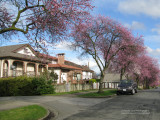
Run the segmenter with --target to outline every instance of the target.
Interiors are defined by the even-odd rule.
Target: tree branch
[[[28,31],[29,26],[34,25],[32,24],[36,24],[34,22],[27,25],[26,26],[26,30],[19,28],[15,27],[18,22],[20,18],[20,15],[27,10],[33,8],[37,7],[41,7],[45,8],[45,6],[43,5],[37,5],[33,6],[30,6],[23,9],[19,11],[18,10],[18,14],[15,21],[14,20],[11,26],[11,27],[0,30],[0,34],[11,31],[16,31],[14,30],[22,32],[25,34],[29,32]],[[26,0],[26,1],[27,1],[28,0]]]

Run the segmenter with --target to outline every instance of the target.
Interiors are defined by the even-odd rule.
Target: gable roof
[[[93,70],[89,69],[89,67],[88,66],[80,65],[77,64],[70,61],[64,60],[64,65],[56,64],[49,64],[48,68],[49,67],[60,68],[65,68],[79,70],[91,72],[95,72]],[[56,57],[51,56],[47,54],[38,53],[38,56],[43,58],[44,57],[46,59],[58,61],[58,58]]]
[[[36,53],[32,47],[28,44],[21,44],[17,45],[13,45],[0,47],[0,58],[16,58],[26,60],[32,61],[36,61],[44,63],[47,63],[48,61],[49,60],[46,61],[45,59],[45,61],[42,59],[38,57],[37,57],[35,53]],[[36,56],[31,56],[18,53],[16,52],[24,48],[25,47],[29,47],[31,50],[35,55]]]
[[[70,69],[79,70],[83,70],[80,68],[76,67],[63,64],[64,65],[56,64],[48,64],[48,67],[60,68],[65,69]]]

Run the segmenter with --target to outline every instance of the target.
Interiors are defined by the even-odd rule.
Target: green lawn
[[[47,114],[47,110],[44,108],[40,106],[36,105],[28,105],[30,106],[21,107],[9,110],[1,111],[0,112],[0,120],[37,120],[43,117]]]
[[[83,90],[79,90],[77,91],[65,92],[56,93],[52,94],[44,94],[44,96],[49,96],[47,95],[52,96],[56,96],[60,95],[73,94],[83,92],[87,92],[89,90],[85,90],[81,91]]]
[[[102,93],[93,92],[80,95],[78,96],[81,97],[105,97],[116,94],[116,90],[115,89],[113,90],[107,90]]]

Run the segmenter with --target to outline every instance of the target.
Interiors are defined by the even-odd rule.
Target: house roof
[[[38,58],[35,53],[36,53],[32,47],[28,44],[20,44],[18,45],[13,45],[0,47],[0,58],[9,58],[7,57],[12,58],[16,58],[26,60],[32,61],[36,61],[44,63],[46,63],[49,61],[47,60],[44,61],[44,59]],[[31,56],[18,53],[16,52],[24,48],[26,47],[29,47],[31,51],[35,54],[35,56]]]
[[[70,61],[64,60],[64,65],[56,64],[49,64],[49,67],[59,68],[57,67],[62,68],[64,68],[73,69],[86,71],[91,72],[95,72],[92,70],[88,68],[90,67],[86,66],[82,65],[82,66],[77,64]],[[58,58],[56,57],[50,56],[50,55],[37,52],[36,53],[36,54],[38,57],[50,60],[58,61]]]
[[[93,70],[89,69],[90,68],[86,65],[83,65],[81,66],[84,71],[95,72]]]
[[[70,61],[64,60],[64,65],[56,64],[49,64],[49,67],[52,67],[59,68],[57,67],[62,68],[66,68],[79,70],[91,72],[95,72],[93,70],[89,69],[89,67],[88,66],[80,65],[77,64]],[[39,53],[39,57],[43,57],[48,59],[58,61],[58,59],[59,58],[55,57],[45,54]]]
[[[60,68],[65,68],[79,70],[91,72],[95,72],[87,67],[89,66],[86,66],[82,65],[82,66],[72,62],[65,60],[65,64],[62,65],[58,64],[49,64],[48,68],[49,67]],[[58,59],[53,58],[56,60]]]
[[[47,54],[39,53],[36,54],[39,56],[39,57],[49,59],[54,60],[58,60],[58,58],[56,57],[51,56]]]
[[[76,67],[63,64],[62,65],[58,64],[48,64],[48,67],[60,68],[65,69],[70,69],[79,70],[83,70],[80,68]]]

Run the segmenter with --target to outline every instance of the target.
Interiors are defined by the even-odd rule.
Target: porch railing
[[[23,70],[14,70],[13,69],[12,74],[13,77],[20,76],[24,75],[24,74]]]
[[[8,69],[3,69],[3,77],[8,77]]]
[[[85,79],[91,79],[93,77],[90,75],[83,75],[82,78]]]
[[[35,71],[27,71],[27,76],[35,76]]]

